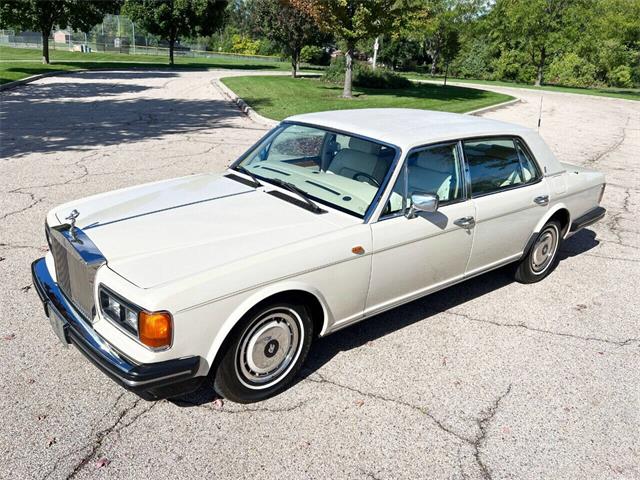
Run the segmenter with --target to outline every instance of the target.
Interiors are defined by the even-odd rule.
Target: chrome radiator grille
[[[94,282],[97,269],[105,263],[105,259],[88,237],[80,229],[75,228],[73,233],[66,227],[48,228],[49,239],[51,251],[54,259],[57,282],[61,290],[65,295],[87,319],[93,320],[95,313]]]

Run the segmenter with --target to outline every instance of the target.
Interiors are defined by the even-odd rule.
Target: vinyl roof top
[[[330,111],[296,115],[284,120],[316,125],[352,133],[389,143],[405,149],[424,144],[460,138],[489,135],[518,134],[531,131],[527,128],[516,125],[468,115],[416,109],[388,108],[360,109]]]

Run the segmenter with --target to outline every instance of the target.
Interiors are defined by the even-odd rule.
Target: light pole
[[[132,22],[132,28],[133,52],[134,56],[136,54],[136,50],[135,35],[135,24],[136,23]]]

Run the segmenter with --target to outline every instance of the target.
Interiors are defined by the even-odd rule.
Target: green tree
[[[408,14],[402,25],[404,34],[411,38],[423,43],[426,54],[431,58],[431,75],[435,75],[439,64],[444,63],[446,68],[460,48],[459,38],[460,32],[469,19],[478,13],[482,5],[481,0],[410,0],[407,10]]]
[[[383,63],[390,67],[394,70],[398,69],[402,69],[406,70],[416,66],[417,63],[422,60],[422,49],[421,42],[411,39],[404,35],[400,36],[385,35],[381,40],[380,45],[380,50],[377,58]]]
[[[121,2],[117,0],[4,0],[0,5],[0,25],[4,28],[14,28],[22,30],[30,30],[40,32],[42,36],[42,62],[46,64],[50,63],[49,50],[49,37],[54,26],[61,28],[70,27],[74,29],[86,32],[90,30],[93,26],[101,21],[106,13],[113,13],[117,11]]]
[[[568,27],[575,26],[575,17],[570,13],[583,9],[590,0],[497,0],[492,12],[497,40],[505,45],[511,45],[520,50],[524,50],[529,58],[529,62],[535,69],[535,86],[543,85],[545,68],[562,49],[566,43]]]
[[[252,7],[252,16],[255,31],[282,48],[283,52],[291,57],[292,77],[297,77],[301,52],[304,46],[317,44],[327,38],[320,30],[313,16],[306,10],[297,8],[288,0],[254,0]]]
[[[169,64],[174,65],[174,51],[175,45],[179,38],[184,37],[206,36],[212,34],[224,21],[224,11],[227,6],[227,0],[125,0],[122,14],[128,16],[150,33],[168,41],[169,45]]]
[[[590,8],[581,10],[578,14],[580,18],[580,32],[571,38],[571,51],[596,66],[596,81],[605,82],[614,86],[629,86],[629,78],[627,74],[635,72],[635,83],[640,83],[640,2],[636,0],[599,0]]]
[[[391,30],[406,11],[406,1],[400,0],[291,0],[292,4],[309,12],[325,30],[333,34],[345,44],[345,77],[342,97],[347,98],[352,98],[353,69],[353,61],[357,40],[364,38],[373,38]]]

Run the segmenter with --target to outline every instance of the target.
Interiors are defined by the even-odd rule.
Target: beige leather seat
[[[415,157],[410,159],[409,168],[409,194],[416,192],[430,193],[438,195],[440,201],[445,202],[454,199],[458,197],[458,185],[456,173],[456,161],[450,147],[444,147],[439,149],[433,149],[420,152]]]
[[[390,162],[380,157],[381,146],[365,140],[353,137],[349,141],[349,147],[338,151],[328,168],[328,171],[349,178],[353,178],[358,173],[364,173],[376,179],[379,184],[383,181],[385,175],[388,169]],[[366,178],[364,176],[355,178],[360,181],[366,181]]]

